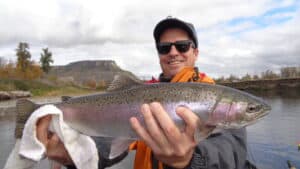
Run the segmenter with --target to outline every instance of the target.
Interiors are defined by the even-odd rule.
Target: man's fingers
[[[143,114],[146,127],[148,132],[151,137],[157,144],[161,149],[168,149],[169,147],[168,141],[162,130],[160,126],[156,121],[152,114],[152,113],[148,104],[143,104],[141,110]]]
[[[175,139],[179,139],[177,138],[180,137],[180,132],[179,130],[172,119],[170,117],[168,114],[161,105],[160,103],[154,102],[150,104],[150,107],[153,114],[161,127],[165,133],[165,134],[168,138],[170,142],[171,141],[176,137]]]
[[[64,145],[59,138],[58,135],[48,130],[51,120],[51,115],[48,115],[43,117],[38,120],[36,126],[37,136],[38,140],[39,140],[45,145],[46,149],[46,154],[48,158],[56,161],[65,165],[72,164],[73,164],[72,160],[65,147],[64,146]]]
[[[66,165],[71,164],[73,164],[73,162],[66,148],[60,139],[57,134],[54,133],[49,139],[47,150],[47,154],[48,158],[56,161],[61,163],[62,164]]]
[[[43,117],[38,120],[36,128],[37,134],[38,141],[39,139],[46,147],[48,140],[48,130],[50,123],[51,119],[51,115],[46,115],[48,116]]]
[[[149,134],[148,134],[147,130],[144,129],[139,122],[135,117],[131,117],[133,118],[130,118],[130,122],[132,127],[140,138],[145,141],[146,144],[154,150],[152,151],[158,151],[159,149],[156,145],[156,144]]]
[[[194,136],[195,132],[200,132],[197,134],[200,134],[202,136],[207,136],[211,131],[215,129],[215,127],[213,126],[209,126],[204,123],[198,116],[189,109],[185,107],[178,107],[177,110],[176,109],[178,115],[185,121],[186,125],[185,133],[192,137]]]
[[[200,120],[196,114],[195,114],[189,109],[185,107],[178,107],[176,110],[177,114],[184,120],[186,124],[185,133],[191,137],[194,137],[194,135],[197,129],[201,124],[200,125]]]

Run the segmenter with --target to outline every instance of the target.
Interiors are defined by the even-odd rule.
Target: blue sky
[[[155,25],[162,19],[170,15],[192,23],[196,27],[199,40],[199,58],[196,64],[202,72],[214,77],[227,76],[231,74],[240,75],[248,73],[257,74],[268,69],[277,71],[284,66],[300,66],[300,0],[255,0],[251,1],[231,0],[219,0],[207,1],[191,0],[187,3],[180,0],[173,0],[172,2],[156,0],[149,1],[131,0],[124,1],[120,0],[114,0],[102,2],[95,0],[47,0],[43,1],[35,0],[20,1],[16,0],[0,0],[0,56],[7,60],[15,60],[15,49],[18,43],[22,41],[29,42],[32,59],[38,61],[43,47],[48,47],[53,54],[54,65],[62,65],[81,60],[100,60],[107,59],[116,61],[121,68],[131,71],[140,76],[157,76],[160,72],[160,67],[158,63],[158,57],[154,47],[152,32]]]
[[[227,22],[228,27],[229,26],[236,26],[245,23],[253,23],[253,26],[234,33],[238,33],[237,34],[253,30],[254,29],[261,29],[267,27],[269,27],[275,25],[283,24],[283,23],[293,19],[295,17],[293,16],[298,10],[299,12],[299,4],[298,6],[296,2],[286,7],[284,7],[274,8],[267,11],[261,15],[248,17],[238,17],[231,20]]]

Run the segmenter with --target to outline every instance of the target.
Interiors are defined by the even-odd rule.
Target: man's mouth
[[[172,60],[167,62],[169,63],[167,64],[172,65],[179,64],[185,61],[181,60]]]

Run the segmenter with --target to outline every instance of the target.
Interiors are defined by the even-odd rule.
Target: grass
[[[77,95],[99,91],[103,90],[102,89],[98,89],[96,90],[83,88],[76,86],[68,85],[60,86],[56,86],[50,85],[36,81],[32,80],[28,80],[10,79],[1,79],[0,82],[0,91],[9,91],[18,90],[29,91],[31,92],[33,96],[51,96],[72,95]]]

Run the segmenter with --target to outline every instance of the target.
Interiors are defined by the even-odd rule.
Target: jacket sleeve
[[[185,169],[242,169],[247,168],[247,157],[246,134],[246,128],[241,128],[243,129],[238,129],[224,130],[218,133],[210,135],[208,138],[200,142],[195,149],[192,159],[189,164]],[[165,166],[164,169],[172,169],[171,167]]]
[[[206,169],[231,169],[235,168],[238,169],[242,169],[246,168],[247,155],[246,134],[246,128],[241,128],[243,129],[239,129],[223,130],[222,132],[211,135],[211,136],[199,143],[194,152],[193,157],[190,163],[187,167],[189,169],[201,168]]]
[[[104,137],[92,137],[92,138],[95,142],[96,146],[98,150],[99,161],[98,162],[98,169],[103,169],[107,167],[109,167],[121,161],[127,156],[128,152],[128,151],[123,152],[123,153],[116,157],[112,159],[110,159],[108,158],[110,153],[110,149],[112,141],[112,139]],[[71,166],[66,166],[67,169],[75,169],[77,168],[73,165]]]

